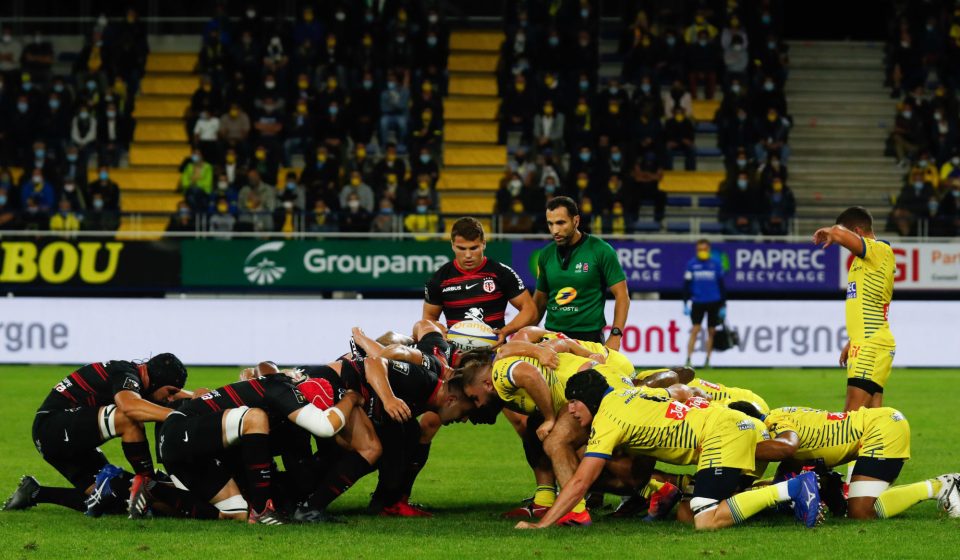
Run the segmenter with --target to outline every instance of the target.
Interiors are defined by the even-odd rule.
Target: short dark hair
[[[463,375],[455,375],[446,381],[447,387],[447,391],[452,394],[455,394],[461,398],[465,398],[466,396],[464,388],[465,387]]]
[[[479,240],[484,241],[484,230],[481,222],[475,218],[471,217],[464,217],[457,220],[453,225],[451,229],[451,242],[458,236],[468,241]]]
[[[872,216],[868,210],[859,206],[846,208],[836,219],[836,223],[848,229],[852,230],[857,227],[861,229],[865,232],[872,232],[873,220]]]
[[[756,405],[748,401],[735,401],[727,405],[728,409],[736,410],[758,420],[763,420],[763,415]]]
[[[706,238],[701,238],[696,241],[696,245],[703,244],[711,245],[710,241]]]
[[[547,211],[552,211],[562,207],[566,209],[571,217],[579,216],[579,210],[576,202],[572,198],[565,196],[559,196],[548,201],[546,208]]]

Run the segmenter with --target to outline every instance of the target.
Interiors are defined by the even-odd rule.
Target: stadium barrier
[[[164,351],[176,352],[188,364],[249,364],[268,359],[286,365],[328,363],[348,350],[351,326],[359,326],[372,335],[389,330],[408,332],[423,310],[420,300],[220,299],[183,299],[9,298],[4,301],[0,327],[0,363],[51,363],[74,364],[111,358],[145,358]],[[714,366],[767,367],[836,366],[845,338],[843,301],[732,301],[728,304],[728,324],[740,333],[740,345],[713,357]],[[890,322],[898,343],[895,366],[960,367],[960,345],[956,344],[955,326],[960,323],[960,302],[895,301],[890,309]],[[622,341],[622,349],[635,364],[645,366],[668,366],[683,363],[690,322],[678,301],[633,301]],[[608,302],[606,317],[613,317],[613,302]]]

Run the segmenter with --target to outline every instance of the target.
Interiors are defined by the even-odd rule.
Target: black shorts
[[[692,303],[691,316],[692,324],[697,325],[701,325],[705,313],[707,316],[707,323],[708,327],[715,327],[721,324],[720,314],[720,310],[725,304],[721,301],[706,303]]]
[[[858,457],[854,467],[853,476],[866,476],[882,480],[891,484],[897,479],[905,463],[905,459],[883,459],[867,457]]]
[[[223,431],[222,418],[227,410],[201,415],[188,415],[178,412],[171,413],[164,422],[160,430],[160,442],[158,446],[158,460],[166,464],[196,461],[203,458],[215,457],[223,451]]]
[[[872,396],[878,393],[882,394],[884,392],[884,388],[877,383],[869,379],[853,378],[847,378],[847,387],[856,387],[866,392]]]
[[[103,441],[98,423],[100,407],[82,407],[64,410],[42,410],[37,412],[32,429],[32,435],[35,446],[45,460],[66,478],[74,487],[84,490],[94,483],[95,478],[100,469],[109,462],[98,447]]]
[[[703,469],[697,472],[694,479],[694,497],[705,498],[721,501],[734,495],[742,483],[741,477],[742,473],[741,469],[721,467]]]
[[[451,356],[451,348],[449,344],[439,332],[429,332],[417,342],[416,347],[423,356],[423,367],[435,373],[439,376],[443,375],[444,364],[449,364]]]

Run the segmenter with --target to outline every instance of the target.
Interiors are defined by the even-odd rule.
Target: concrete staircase
[[[445,125],[444,130],[444,166],[438,186],[440,193],[441,212],[487,215],[492,214],[494,203],[494,192],[498,187],[506,162],[506,148],[497,144],[497,114],[500,102],[497,93],[496,69],[503,36],[501,31],[456,31],[451,34],[450,45],[448,96],[444,100]]]
[[[903,171],[895,166],[891,158],[883,156],[884,142],[892,128],[896,102],[890,99],[883,83],[882,45],[874,43],[817,41],[791,43],[790,58],[791,68],[785,89],[789,111],[795,120],[790,137],[792,155],[789,161],[790,185],[797,197],[798,213],[797,233],[805,234],[826,223],[831,223],[839,212],[850,205],[861,205],[871,210],[877,220],[882,220],[889,208],[889,196],[899,191]]]
[[[137,124],[129,155],[129,167],[112,171],[112,176],[122,189],[121,201],[123,212],[144,214],[137,219],[123,219],[120,231],[137,231],[160,232],[165,228],[169,214],[176,210],[176,204],[183,197],[176,190],[179,177],[178,166],[189,153],[189,141],[185,129],[183,115],[198,84],[198,79],[193,73],[197,60],[196,53],[170,52],[155,52],[150,54],[134,112]]]

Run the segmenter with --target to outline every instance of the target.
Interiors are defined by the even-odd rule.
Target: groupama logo
[[[250,283],[260,285],[270,285],[281,279],[286,272],[286,268],[282,266],[278,266],[276,262],[266,255],[266,253],[275,253],[281,250],[284,245],[284,241],[273,241],[259,246],[250,253],[245,260],[244,267],[244,273]],[[260,257],[259,261],[256,260]]]

